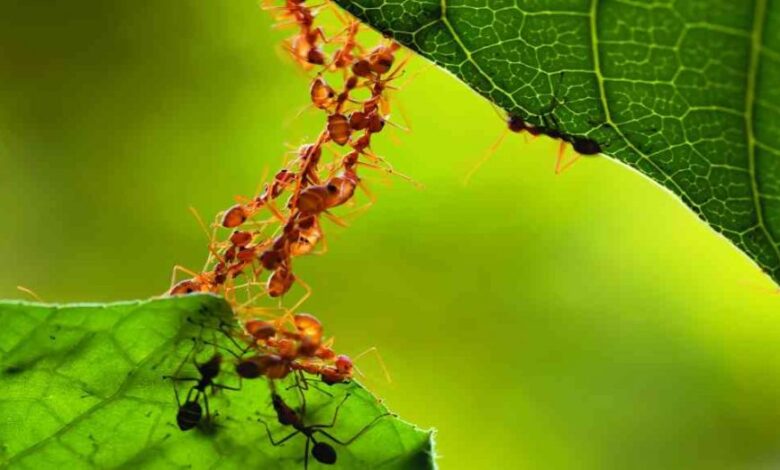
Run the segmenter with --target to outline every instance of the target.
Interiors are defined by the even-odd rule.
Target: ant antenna
[[[15,287],[18,288],[16,289],[32,297],[36,301],[41,303],[45,303],[43,299],[35,292],[32,289],[19,285]]]
[[[361,358],[372,352],[375,356],[382,370],[386,380],[388,384],[392,384],[392,379],[390,375],[389,370],[386,365],[377,347],[374,346],[362,352],[354,357],[353,362],[357,362]],[[355,368],[361,376],[366,377],[360,370],[356,365]]]

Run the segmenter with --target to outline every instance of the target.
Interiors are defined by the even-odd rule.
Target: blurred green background
[[[669,194],[641,176],[605,158],[583,160],[559,177],[552,172],[557,144],[541,137],[529,143],[513,135],[465,187],[463,177],[504,128],[491,106],[453,78],[417,59],[410,68],[424,70],[399,95],[414,132],[380,140],[376,150],[426,186],[422,189],[375,174],[367,178],[379,201],[346,229],[328,225],[329,253],[297,262],[297,270],[316,290],[306,309],[322,318],[340,350],[353,354],[376,345],[394,377],[389,385],[369,358],[362,362],[369,385],[405,418],[424,427],[437,427],[441,468],[777,468],[780,464],[780,298],[757,268]],[[18,283],[33,289],[48,302],[100,301],[149,297],[165,291],[174,263],[199,268],[205,256],[205,238],[186,208],[192,204],[208,217],[231,204],[234,194],[253,194],[264,168],[276,170],[288,143],[296,145],[316,136],[323,120],[311,110],[294,119],[308,99],[308,79],[280,50],[285,31],[271,30],[272,19],[254,2],[117,0],[68,2],[0,0],[0,260],[0,297],[19,298]]]

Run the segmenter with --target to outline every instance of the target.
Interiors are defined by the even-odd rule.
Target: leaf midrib
[[[761,198],[756,171],[756,144],[754,124],[755,93],[760,57],[763,41],[763,32],[766,21],[766,0],[755,0],[753,23],[750,46],[750,58],[747,71],[748,79],[745,101],[745,118],[748,158],[748,168],[754,205],[757,216],[757,223],[764,233],[773,248],[776,258],[780,261],[780,249],[775,239],[765,223],[764,216],[764,206],[761,202]]]

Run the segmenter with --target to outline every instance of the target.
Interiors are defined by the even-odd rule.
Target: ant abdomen
[[[327,130],[331,139],[337,144],[343,146],[348,142],[351,134],[350,122],[347,117],[341,114],[332,114],[328,118]]]
[[[185,431],[192,429],[199,423],[202,417],[202,406],[196,401],[188,401],[180,407],[176,417],[177,424],[180,430]]]
[[[601,148],[599,144],[594,140],[582,137],[576,137],[572,139],[572,145],[575,151],[581,155],[588,156],[592,156],[601,153]]]
[[[221,223],[223,227],[228,228],[234,228],[239,226],[243,224],[246,220],[248,216],[245,209],[242,205],[238,204],[228,209],[224,214]]]
[[[319,462],[323,464],[330,465],[335,464],[337,459],[337,455],[334,447],[327,443],[323,442],[316,442],[312,448],[311,451],[312,456]]]

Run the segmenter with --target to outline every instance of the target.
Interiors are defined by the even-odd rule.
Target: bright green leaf
[[[334,0],[354,15],[448,70],[509,113],[537,125],[543,124],[541,115],[552,114],[564,133],[596,140],[606,154],[633,167],[678,195],[696,214],[738,246],[778,282],[780,275],[780,91],[780,8],[771,8],[766,0],[651,0]]]
[[[176,426],[177,407],[172,381],[162,379],[163,375],[198,376],[189,357],[196,343],[204,348],[195,359],[200,363],[212,356],[217,348],[203,341],[227,345],[228,337],[209,327],[209,322],[230,321],[231,311],[223,300],[210,296],[190,296],[186,297],[104,305],[47,305],[12,302],[0,304],[0,467],[40,469],[55,468],[303,468],[305,438],[299,435],[278,447],[272,446],[258,417],[268,422],[277,441],[293,430],[278,423],[270,402],[269,386],[263,380],[244,381],[240,391],[222,390],[208,397],[213,420],[185,433]],[[383,418],[347,447],[335,445],[340,468],[433,468],[432,434],[390,416]],[[306,424],[330,423],[337,404],[349,393],[331,434],[346,440],[387,409],[368,392],[354,383],[322,388],[334,397],[312,388],[306,392]],[[233,387],[240,383],[227,362],[216,381]],[[297,408],[300,400],[295,389],[281,392],[286,402]],[[179,393],[184,397],[190,385],[179,382]],[[321,467],[310,459],[310,468]]]

